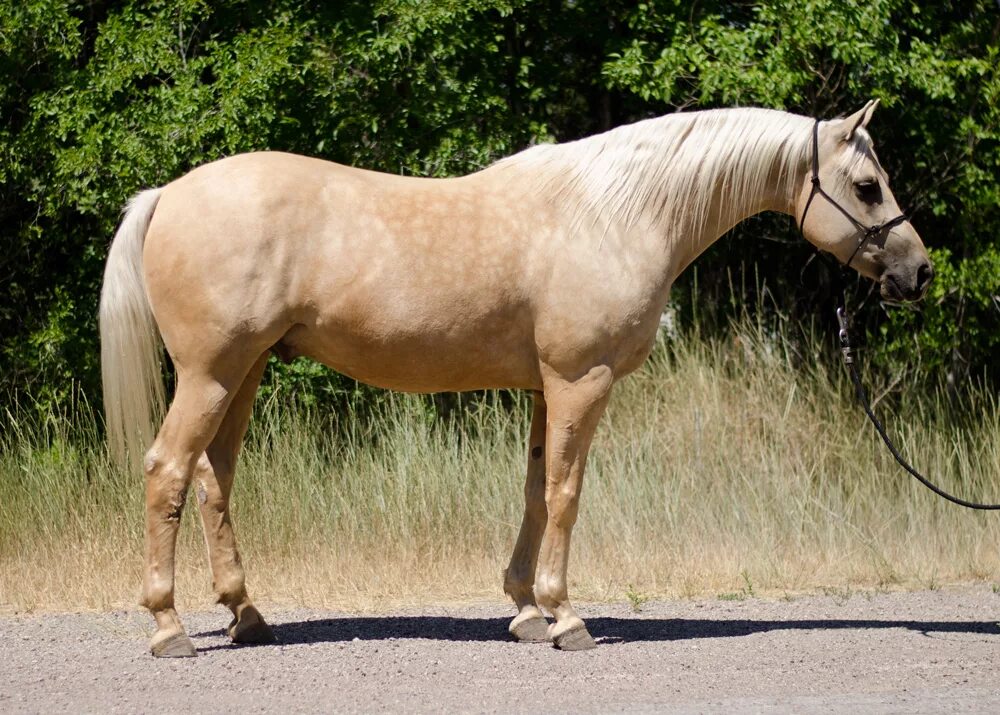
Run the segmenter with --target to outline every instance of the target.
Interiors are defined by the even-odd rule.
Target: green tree
[[[939,276],[930,299],[920,309],[884,311],[872,299],[863,313],[872,334],[881,329],[886,353],[912,362],[915,334],[922,364],[950,369],[959,379],[968,372],[998,374],[990,358],[998,343],[1000,191],[998,27],[992,1],[922,4],[892,0],[847,3],[821,0],[719,3],[480,0],[342,2],[209,0],[0,0],[0,394],[57,405],[78,391],[98,395],[96,308],[104,257],[124,201],[139,188],[163,184],[206,161],[247,150],[288,150],[389,172],[444,176],[471,171],[533,142],[572,139],[644,117],[679,110],[750,103],[827,116],[852,109],[874,95],[883,101],[873,130],[901,202],[914,208],[914,222],[934,250]],[[770,218],[748,223],[698,263],[701,276],[755,271],[782,311],[797,319],[830,302],[833,284],[786,221]],[[317,368],[297,365],[283,375],[319,398],[347,385]],[[726,280],[701,280],[707,303],[726,303]]]
[[[895,192],[930,247],[939,276],[922,306],[884,311],[869,294],[866,316],[869,327],[879,326],[883,340],[882,354],[894,358],[897,366],[920,364],[928,370],[945,367],[956,380],[972,372],[1000,377],[991,357],[1000,345],[1000,140],[1000,21],[994,1],[919,3],[902,0],[875,0],[845,3],[838,0],[775,0],[765,3],[699,3],[687,14],[673,4],[643,3],[628,16],[631,38],[606,63],[604,73],[610,86],[624,88],[647,100],[675,108],[758,104],[826,118],[855,108],[871,97],[882,100],[872,128],[882,160],[894,181]],[[776,300],[798,317],[815,312],[818,303],[828,308],[832,277],[810,273],[806,287],[799,284],[810,249],[793,240],[794,228],[768,222],[741,227],[736,233],[740,239],[762,233],[778,242],[769,246],[742,240],[715,254],[714,270],[756,263],[760,274],[781,296]]]

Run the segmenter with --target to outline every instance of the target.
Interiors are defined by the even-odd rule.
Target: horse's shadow
[[[768,620],[670,619],[596,617],[587,619],[588,629],[595,638],[606,643],[665,641],[735,637],[786,630],[808,631],[906,629],[927,636],[938,634],[963,634],[1000,635],[1000,626],[994,621],[939,621],[848,619]],[[481,642],[510,640],[507,630],[509,620],[505,618],[472,618],[441,616],[416,616],[354,617],[342,617],[272,624],[278,645],[332,643],[357,640],[422,639],[445,641]],[[221,635],[222,631],[196,633],[194,637]],[[202,647],[205,651],[235,647],[228,645]]]

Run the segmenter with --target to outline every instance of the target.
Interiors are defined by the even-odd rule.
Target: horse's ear
[[[844,141],[850,141],[859,127],[865,127],[869,122],[875,109],[879,103],[879,99],[874,99],[868,101],[862,108],[853,114],[841,120],[841,126],[843,129],[843,137]]]

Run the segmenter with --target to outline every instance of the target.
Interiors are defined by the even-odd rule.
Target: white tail
[[[137,464],[154,436],[154,423],[164,412],[164,395],[160,359],[161,344],[159,333],[147,295],[142,269],[142,259],[145,236],[162,189],[157,188],[136,194],[128,203],[120,226],[112,242],[105,270],[99,312],[103,393],[109,448],[114,459],[119,465]]]

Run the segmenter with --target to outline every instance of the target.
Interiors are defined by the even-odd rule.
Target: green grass
[[[971,512],[945,503],[912,481],[891,460],[857,406],[840,367],[827,368],[818,340],[791,344],[750,323],[720,339],[688,337],[660,344],[646,367],[619,384],[591,452],[570,566],[571,595],[582,600],[739,594],[744,597],[837,588],[924,588],[964,580],[998,580],[998,516]],[[252,595],[260,602],[375,608],[397,603],[502,598],[501,579],[520,522],[529,405],[525,397],[475,399],[448,419],[437,419],[426,398],[387,394],[376,408],[335,414],[286,407],[278,395],[258,404],[236,478],[234,520]],[[141,475],[122,473],[109,464],[95,426],[78,412],[41,419],[10,415],[0,442],[0,607],[18,609],[107,608],[134,605],[141,579],[143,485]],[[988,392],[972,390],[955,406],[938,394],[892,396],[899,410],[883,416],[905,454],[946,488],[973,499],[1000,499],[1000,410]],[[181,608],[211,604],[210,583],[196,511],[188,507],[179,542],[178,602]]]

